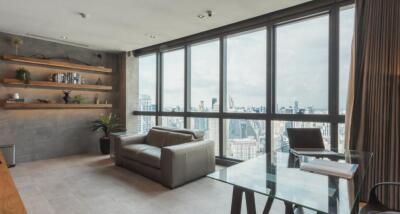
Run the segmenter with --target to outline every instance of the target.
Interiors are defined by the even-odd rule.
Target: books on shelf
[[[302,162],[300,166],[300,169],[305,171],[314,172],[319,174],[335,176],[350,179],[353,177],[358,167],[358,164],[344,163],[333,161],[321,159],[314,159],[308,162]]]
[[[10,99],[6,100],[6,103],[24,103],[25,101],[25,99],[21,98],[19,99]]]

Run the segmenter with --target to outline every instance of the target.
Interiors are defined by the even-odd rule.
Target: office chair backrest
[[[297,148],[306,148],[325,149],[321,132],[319,128],[287,128],[287,132],[289,140],[289,144],[290,148],[294,149]]]

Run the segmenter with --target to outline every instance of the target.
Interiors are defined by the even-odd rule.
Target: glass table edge
[[[310,210],[315,211],[322,214],[329,214],[328,212],[322,211],[311,207],[305,206],[304,205],[292,202],[285,199],[283,199],[280,197],[275,197],[265,193],[258,191],[249,189],[245,187],[239,185],[235,185],[231,183],[225,181],[212,177],[209,175],[206,176],[206,177],[211,179],[217,181],[228,184],[234,187],[238,187],[242,189],[247,190],[251,192],[257,193],[265,196],[270,197],[273,199],[276,199],[283,202],[287,202],[291,204],[298,205],[302,207]]]
[[[329,209],[327,212],[314,208],[286,200],[279,197],[272,196],[268,194],[259,191],[248,189],[248,188],[233,184],[228,182],[211,176],[213,174],[221,170],[218,170],[214,172],[207,175],[206,177],[217,181],[241,188],[252,192],[256,193],[282,201],[301,206],[301,207],[324,214],[329,214]],[[361,192],[361,187],[360,187],[358,192],[352,205],[349,211],[352,212],[356,209],[356,204],[359,200]],[[369,153],[368,162],[366,166],[370,166],[371,160],[372,162],[373,153],[369,152],[367,152],[361,151],[364,153]],[[361,180],[363,181],[358,185],[362,186],[364,184],[366,175],[368,173],[364,173],[362,176]],[[368,167],[364,170],[367,172],[368,171]],[[347,150],[350,151],[357,151],[355,150]],[[267,155],[267,152],[266,154],[263,155]]]

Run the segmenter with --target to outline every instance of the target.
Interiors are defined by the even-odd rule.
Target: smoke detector
[[[81,18],[85,19],[90,17],[90,14],[84,13],[83,12],[79,12],[78,15],[82,17]]]

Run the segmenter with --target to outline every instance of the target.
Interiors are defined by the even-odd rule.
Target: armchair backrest
[[[149,132],[147,136],[146,137],[146,144],[159,147],[171,146],[190,142],[203,140],[204,133],[203,131],[186,129],[174,129],[163,127],[153,127]]]
[[[162,130],[164,131],[180,133],[185,134],[189,134],[193,136],[193,140],[195,141],[199,141],[204,140],[204,131],[195,129],[180,129],[165,127],[159,126],[155,126],[151,128],[153,129]]]

